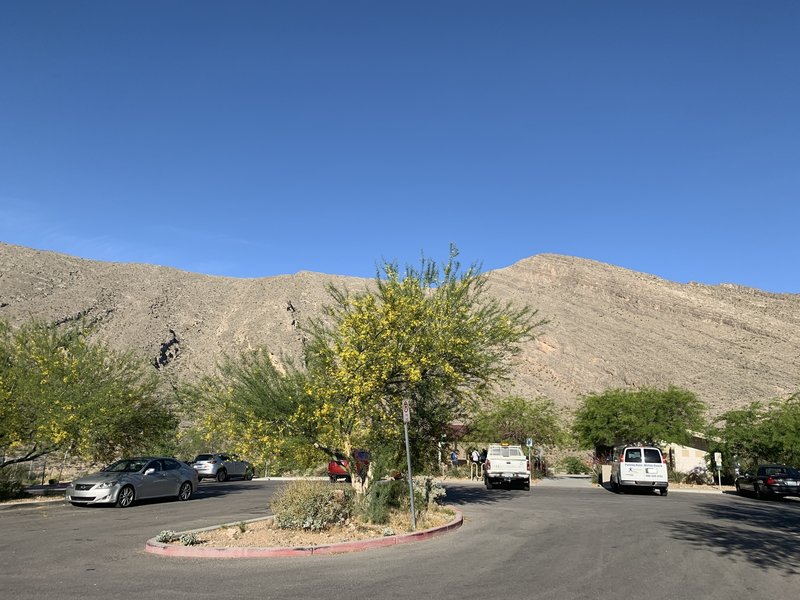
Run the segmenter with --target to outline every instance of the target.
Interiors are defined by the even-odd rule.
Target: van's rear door
[[[643,448],[627,448],[624,453],[624,461],[620,461],[620,472],[619,479],[621,482],[634,481],[645,481],[645,466],[643,460]]]
[[[666,483],[668,480],[667,466],[664,462],[661,452],[655,448],[644,448],[643,458],[645,474],[645,480],[662,483]]]

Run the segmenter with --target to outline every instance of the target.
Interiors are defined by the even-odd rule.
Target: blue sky
[[[444,260],[451,242],[459,246],[463,262],[479,261],[489,271],[542,252],[586,257],[682,282],[737,283],[777,292],[800,293],[798,228],[800,207],[800,2],[781,2],[473,2],[467,1],[337,2],[86,2],[74,1],[0,3],[0,241],[105,261],[154,263],[195,272],[240,277],[264,277],[304,270],[371,277],[381,258],[416,264],[421,254]]]

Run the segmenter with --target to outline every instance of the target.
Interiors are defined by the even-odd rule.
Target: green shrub
[[[351,487],[337,486],[322,482],[299,481],[288,485],[278,492],[270,503],[274,514],[274,522],[277,527],[285,529],[320,531],[345,522],[350,518],[354,510],[354,492]]]
[[[561,461],[560,466],[568,474],[587,474],[591,473],[591,470],[587,464],[577,456],[567,456]]]
[[[376,481],[372,483],[363,498],[358,508],[359,515],[369,522],[376,524],[386,524],[389,520],[390,514],[393,509],[397,509],[408,503],[408,491],[406,482],[399,480],[390,480],[388,481]]]
[[[23,481],[24,470],[19,468],[14,468],[13,466],[0,470],[0,501],[24,498],[28,496],[25,490],[25,485]]]
[[[686,473],[678,471],[672,469],[668,469],[668,481],[672,483],[683,483],[686,477]]]

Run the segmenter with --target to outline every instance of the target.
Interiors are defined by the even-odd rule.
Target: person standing
[[[458,466],[458,453],[457,449],[453,449],[451,453],[451,459],[452,465],[454,468]]]
[[[482,476],[481,467],[480,455],[476,447],[471,451],[471,458],[470,473],[471,479],[478,479]]]

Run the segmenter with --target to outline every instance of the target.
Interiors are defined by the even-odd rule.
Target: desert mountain
[[[555,255],[537,255],[500,270],[488,272],[489,292],[501,300],[532,306],[549,322],[516,359],[506,392],[550,398],[565,409],[573,407],[580,395],[613,387],[677,385],[692,390],[709,405],[712,415],[757,400],[766,400],[800,391],[800,295],[769,293],[742,286],[683,284],[589,260]],[[15,323],[31,318],[62,322],[83,317],[96,324],[96,335],[115,349],[134,351],[144,357],[171,382],[193,378],[212,369],[219,356],[265,344],[276,357],[300,358],[304,338],[301,325],[317,315],[328,300],[328,284],[359,290],[370,286],[371,280],[306,272],[266,278],[242,279],[196,274],[159,266],[100,262],[0,243],[0,317]]]

